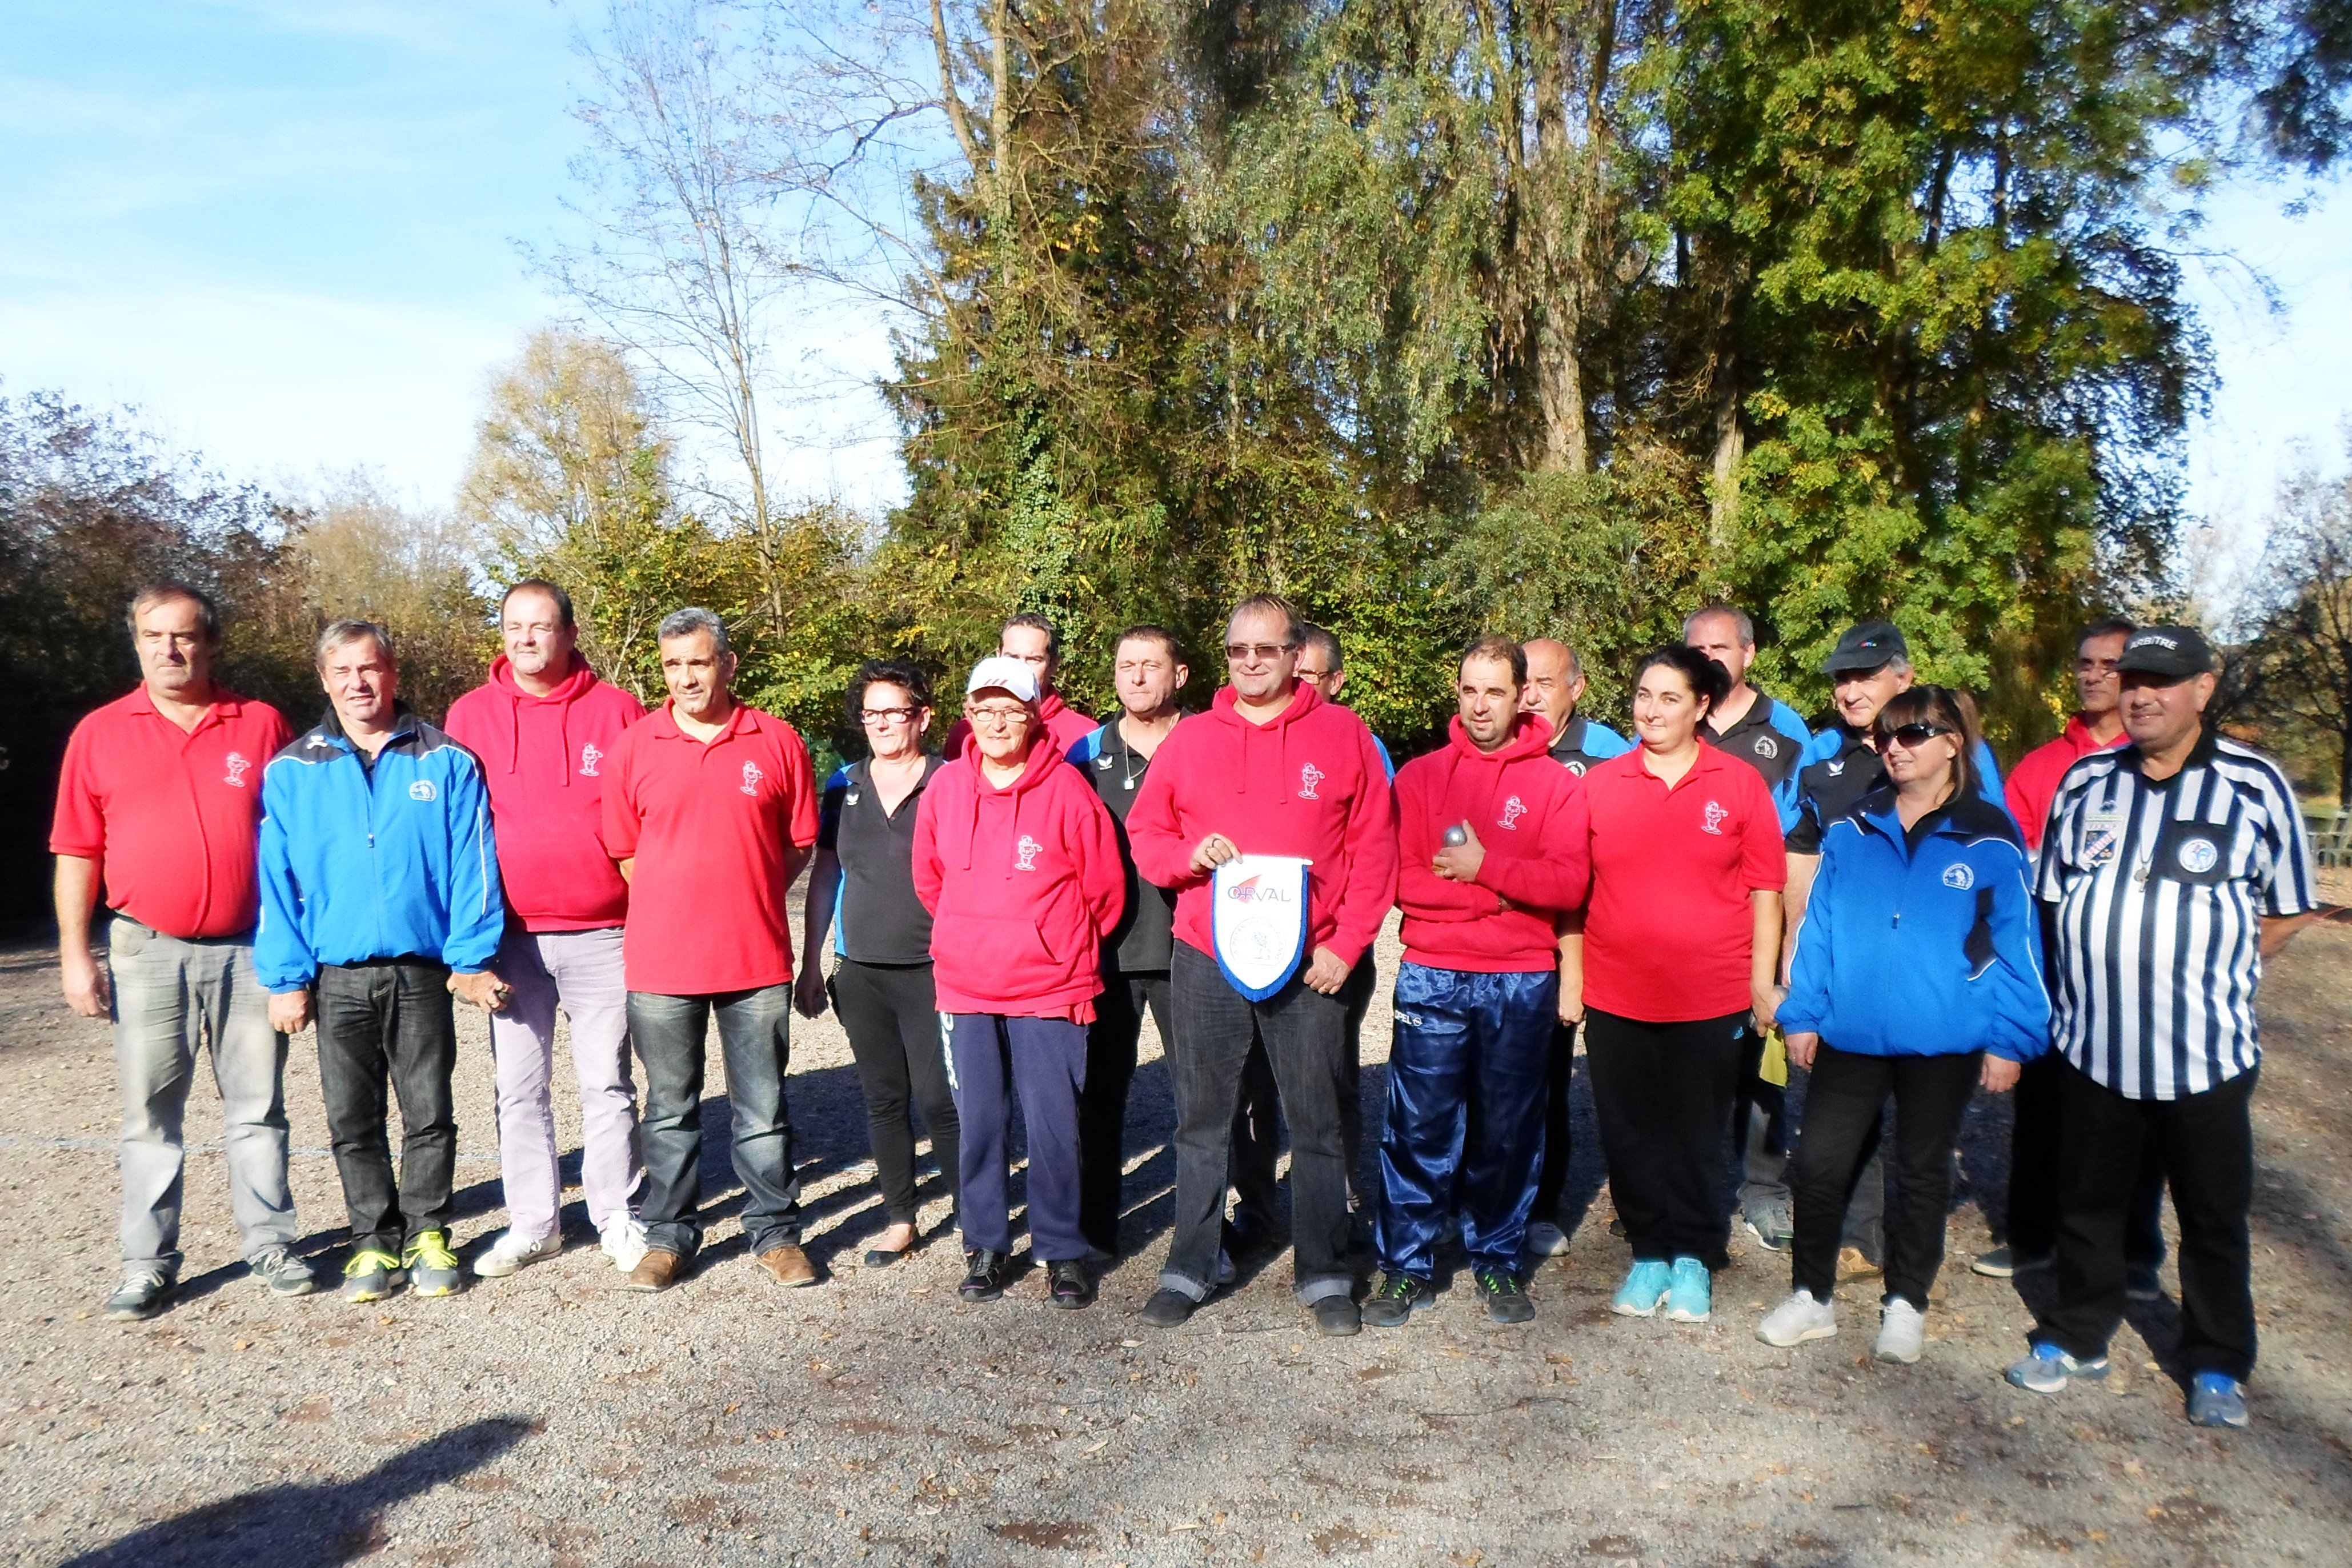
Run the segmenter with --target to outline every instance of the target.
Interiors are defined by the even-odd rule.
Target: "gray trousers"
[[[510,921],[493,969],[514,990],[507,1010],[489,1019],[496,1073],[502,1183],[513,1230],[536,1240],[559,1234],[562,1189],[552,1088],[556,1015],[559,1006],[569,1019],[571,1053],[582,1106],[582,1186],[589,1218],[597,1227],[627,1213],[643,1179],[619,927],[535,934]]]
[[[268,1025],[267,995],[255,977],[250,943],[236,938],[188,940],[164,935],[120,915],[110,925],[108,963],[114,996],[113,1036],[122,1112],[119,1150],[122,1191],[121,1244],[124,1264],[175,1279],[184,1258],[178,1247],[184,1182],[184,1119],[199,1050],[209,1041],[215,1082],[222,1101],[231,1200],[243,1255],[249,1260],[270,1247],[290,1245],[299,1234],[288,1179],[289,1132],[282,1094],[287,1040]]]

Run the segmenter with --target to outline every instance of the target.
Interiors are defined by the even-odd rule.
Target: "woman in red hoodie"
[[[931,945],[938,1009],[948,1017],[950,1061],[961,1135],[958,1208],[970,1269],[958,1294],[973,1301],[1000,1297],[1011,1269],[1007,1084],[1019,1088],[1027,1134],[1027,1192],[1033,1253],[1047,1264],[1052,1304],[1075,1310],[1091,1304],[1096,1291],[1083,1262],[1089,1249],[1080,1228],[1077,1097],[1085,1080],[1087,1029],[1100,988],[1100,946],[1122,915],[1125,877],[1113,821],[1088,782],[1066,764],[1041,719],[1035,675],[1022,662],[1000,655],[982,660],[969,681],[966,710],[975,744],[935,775],[919,805],[912,847],[915,891],[933,919]]]

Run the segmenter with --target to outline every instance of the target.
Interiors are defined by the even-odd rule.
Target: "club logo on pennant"
[[[1319,800],[1316,787],[1328,776],[1310,762],[1302,766],[1300,772],[1300,787],[1297,797],[1310,800]]]
[[[1507,799],[1502,815],[1497,823],[1503,830],[1516,831],[1517,821],[1527,813],[1528,809],[1519,797],[1513,795]]]
[[[250,761],[238,752],[231,751],[226,756],[225,762],[227,770],[223,781],[229,786],[242,789],[247,787],[244,776],[251,766]]]
[[[756,796],[760,786],[765,776],[755,763],[747,761],[742,765],[741,773],[740,791],[748,796]]]
[[[1222,973],[1236,991],[1251,1001],[1264,1000],[1286,986],[1305,956],[1308,899],[1307,860],[1295,857],[1240,855],[1217,866],[1212,887],[1212,943]]]
[[[1045,846],[1024,832],[1016,842],[1016,871],[1033,873],[1035,869],[1035,858]]]

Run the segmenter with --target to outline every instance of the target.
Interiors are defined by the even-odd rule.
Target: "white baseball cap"
[[[1035,674],[1026,663],[1008,655],[999,654],[982,658],[974,668],[967,685],[967,695],[989,689],[1002,689],[1026,703],[1035,703],[1039,696]]]

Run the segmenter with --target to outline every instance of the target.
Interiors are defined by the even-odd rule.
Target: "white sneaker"
[[[1539,1257],[1559,1256],[1568,1251],[1570,1239],[1557,1224],[1538,1221],[1529,1224],[1525,1230],[1524,1249],[1528,1255]]]
[[[527,1265],[557,1256],[562,1249],[561,1236],[557,1234],[534,1239],[522,1238],[515,1230],[509,1229],[501,1234],[488,1249],[476,1259],[473,1267],[477,1276],[486,1278],[501,1278],[510,1276]]]
[[[1924,1340],[1924,1312],[1900,1296],[1890,1298],[1882,1308],[1882,1324],[1874,1347],[1874,1355],[1878,1361],[1906,1364],[1916,1363],[1920,1359]]]
[[[635,1216],[624,1211],[609,1217],[599,1226],[601,1249],[612,1260],[616,1270],[625,1274],[635,1270],[647,1251],[646,1229]]]
[[[1783,1348],[1832,1336],[1837,1333],[1834,1301],[1815,1300],[1807,1289],[1798,1289],[1760,1322],[1756,1335],[1766,1343]]]

